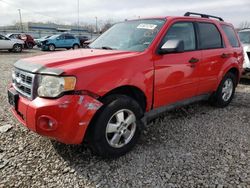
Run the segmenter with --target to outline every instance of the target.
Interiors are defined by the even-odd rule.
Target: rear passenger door
[[[223,65],[227,60],[229,57],[228,50],[224,47],[224,43],[222,37],[222,36],[218,28],[214,23],[210,22],[197,22],[196,25],[197,30],[198,34],[198,47],[201,51],[201,55],[202,55],[201,61],[198,65],[199,69],[199,80],[198,95],[201,94],[209,93],[215,90],[217,86],[218,76]]]
[[[65,47],[72,47],[74,43],[75,39],[72,35],[65,35]]]

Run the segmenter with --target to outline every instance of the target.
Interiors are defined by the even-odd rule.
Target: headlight
[[[47,76],[40,76],[39,83],[38,91],[37,91],[39,96],[42,97],[49,97],[54,98],[52,97],[57,97],[66,91],[71,91],[75,89],[76,79],[75,77],[65,77]]]

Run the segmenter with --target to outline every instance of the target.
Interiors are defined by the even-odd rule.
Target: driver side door
[[[201,58],[201,51],[197,50],[197,45],[195,27],[193,22],[178,21],[172,24],[165,35],[161,43],[160,48],[167,41],[171,39],[175,40],[175,39],[184,41],[184,52],[180,53],[170,53],[163,55],[158,55],[154,63],[155,65],[155,78],[154,101],[154,106],[155,108],[171,104],[191,98],[195,96],[198,90],[199,75],[198,64]]]

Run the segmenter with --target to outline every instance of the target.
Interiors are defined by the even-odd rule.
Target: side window
[[[15,39],[15,35],[10,35],[9,38],[14,39]]]
[[[61,40],[65,39],[65,35],[60,35],[59,38]]]
[[[222,29],[223,29],[232,47],[238,47],[240,46],[234,30],[231,26],[223,25],[222,24]]]
[[[195,35],[194,26],[192,22],[180,22],[173,24],[169,30],[168,30],[166,35],[163,40],[163,43],[167,42],[168,40],[175,39],[183,40],[184,42],[184,50],[186,51],[195,50],[196,48],[196,40]]]
[[[223,47],[223,43],[221,35],[217,28],[214,24],[208,23],[198,23],[199,33],[199,45],[200,49],[212,49],[221,48]]]
[[[71,35],[67,35],[66,34],[65,39],[76,39]]]

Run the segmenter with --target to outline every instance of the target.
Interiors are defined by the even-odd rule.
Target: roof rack
[[[201,16],[203,18],[213,18],[217,19],[221,21],[225,21],[220,17],[210,15],[197,13],[191,12],[187,12],[183,15],[186,16],[194,15]]]

